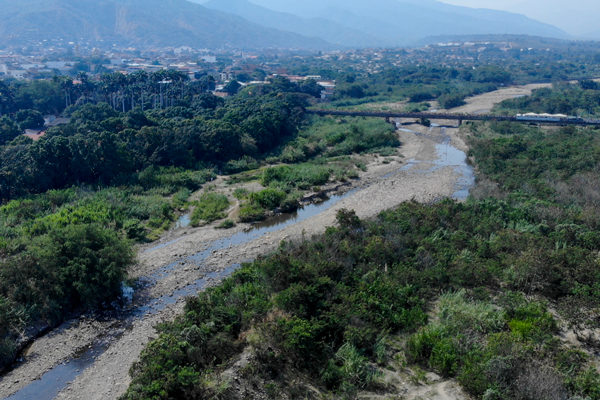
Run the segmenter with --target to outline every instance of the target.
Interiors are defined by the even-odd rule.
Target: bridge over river
[[[557,119],[551,119],[542,117],[538,118],[526,118],[515,116],[507,116],[488,114],[470,114],[439,112],[395,112],[373,111],[332,110],[323,109],[307,109],[306,113],[324,116],[328,115],[333,116],[364,117],[368,117],[385,118],[388,122],[392,119],[415,119],[438,120],[454,120],[458,121],[459,125],[464,121],[504,121],[525,123],[560,125],[600,126],[600,119],[586,119],[573,117]]]

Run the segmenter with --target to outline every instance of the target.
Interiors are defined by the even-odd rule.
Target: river
[[[205,288],[212,282],[220,280],[230,275],[240,266],[239,262],[250,261],[242,259],[219,272],[211,272],[199,279],[174,291],[171,295],[154,298],[143,296],[144,290],[140,291],[131,305],[119,313],[118,318],[119,322],[88,348],[73,357],[69,360],[54,367],[34,381],[5,399],[10,400],[49,400],[53,399],[98,359],[110,346],[116,340],[137,321],[160,312],[169,306],[188,296],[194,295]],[[199,266],[210,256],[221,250],[243,245],[267,235],[281,230],[318,216],[344,200],[366,189],[358,187],[340,195],[335,195],[320,203],[308,205],[291,214],[281,215],[249,230],[235,233],[230,236],[213,241],[208,247],[199,252],[167,264],[159,268],[152,274],[141,279],[145,288],[150,287],[169,277],[173,270],[183,262],[190,262]],[[407,173],[428,176],[443,168],[452,168],[457,177],[452,197],[458,200],[465,200],[475,181],[473,170],[468,164],[465,153],[453,146],[444,128],[440,128],[442,141],[435,144],[436,159],[431,160],[433,165],[423,169],[418,168],[422,161],[410,159],[402,166],[382,176],[381,180],[388,180],[401,173]],[[155,251],[175,243],[178,239],[150,247],[146,252]],[[418,134],[418,132],[402,128],[405,133]],[[188,220],[184,218],[181,222],[181,226],[187,225]]]

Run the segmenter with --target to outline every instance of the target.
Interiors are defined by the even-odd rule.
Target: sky
[[[488,8],[509,11],[524,14],[532,18],[557,26],[573,36],[580,38],[592,37],[593,38],[600,38],[600,24],[598,24],[598,16],[600,13],[600,0],[440,0],[446,3],[477,8]]]

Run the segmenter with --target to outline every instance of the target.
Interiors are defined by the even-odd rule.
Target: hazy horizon
[[[537,20],[554,25],[559,28],[576,37],[589,38],[600,38],[600,26],[597,25],[597,16],[600,12],[600,2],[597,0],[572,0],[568,2],[564,0],[439,0],[445,3],[475,8],[486,8],[520,13]]]
[[[473,8],[484,8],[511,12],[525,15],[531,18],[554,26],[561,29],[575,38],[589,38],[600,39],[600,27],[597,23],[597,17],[600,13],[600,0],[572,0],[568,2],[564,0],[437,0],[444,3]],[[189,0],[198,3],[204,3],[209,0]],[[260,0],[249,0],[255,3],[260,3]]]

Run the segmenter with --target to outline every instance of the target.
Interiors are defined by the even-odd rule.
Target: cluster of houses
[[[141,54],[124,50],[107,53],[95,53],[80,57],[69,58],[64,55],[46,54],[27,55],[0,50],[0,79],[43,79],[58,75],[70,75],[75,76],[77,72],[85,72],[91,75],[114,72],[129,74],[139,71],[155,72],[167,69],[178,71],[187,74],[192,81],[207,75],[213,76],[217,85],[214,94],[223,97],[229,96],[223,89],[231,80],[237,80],[243,86],[269,83],[269,78],[277,75],[286,77],[293,82],[299,82],[313,78],[323,89],[321,97],[325,101],[333,96],[336,81],[326,80],[317,75],[309,76],[288,75],[278,70],[277,65],[271,65],[267,62],[259,60],[257,55],[241,52],[233,52],[222,54],[204,50],[197,51],[186,47],[172,49],[168,52],[149,52]],[[263,72],[258,81],[253,73],[258,69]],[[240,79],[241,76],[254,76],[254,79]]]

